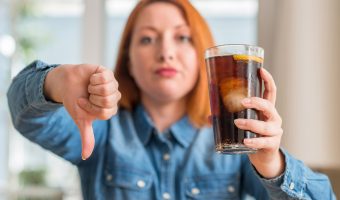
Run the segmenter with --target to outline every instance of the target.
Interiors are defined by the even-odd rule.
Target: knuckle
[[[102,120],[106,120],[110,118],[111,115],[108,114],[106,110],[102,109],[101,109],[98,114],[98,118]]]
[[[101,86],[99,90],[101,94],[106,95],[110,94],[110,88],[108,87],[102,86],[102,88]]]
[[[115,90],[118,90],[118,85],[115,81],[111,81],[109,85],[111,85],[109,86]]]
[[[102,73],[98,73],[100,74],[95,74],[91,76],[90,81],[91,83],[96,84],[100,84],[106,81],[104,80],[106,79],[104,74]]]
[[[264,123],[263,128],[263,132],[268,134],[269,133],[269,129],[270,129],[268,124],[266,123]]]
[[[118,81],[117,81],[115,78],[113,82],[114,84],[117,89],[118,89],[119,85]]]
[[[109,119],[118,112],[118,108],[116,105],[114,108],[110,109],[101,109],[98,114],[98,118],[102,120],[107,120]]]
[[[103,74],[104,76],[104,80],[105,82],[109,82],[113,80],[114,79],[113,72],[110,70],[106,70],[106,72],[105,70]]]
[[[122,95],[121,94],[118,90],[116,91],[114,97],[115,95],[115,100],[118,102],[121,98]]]
[[[274,106],[270,103],[272,102],[266,101],[264,101],[264,106],[266,110],[271,110],[273,107]]]
[[[106,78],[105,74],[100,74],[102,75],[98,76],[98,80],[101,84],[102,83],[106,82]]]
[[[104,73],[103,78],[104,83],[106,83],[110,81],[111,81],[112,78],[111,75],[112,77],[111,73]]]
[[[260,97],[251,97],[249,98],[251,101],[251,103],[255,103],[258,102],[259,98]]]
[[[115,106],[112,111],[112,115],[113,115],[117,114],[118,110],[118,106]]]
[[[108,97],[104,97],[101,101],[102,106],[107,107],[108,107],[112,106],[113,102],[112,104],[112,99]]]

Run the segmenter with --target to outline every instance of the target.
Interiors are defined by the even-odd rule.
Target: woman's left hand
[[[264,82],[265,89],[263,98],[253,97],[244,99],[242,102],[245,108],[254,109],[258,110],[260,114],[260,120],[244,119],[239,119],[235,120],[235,123],[238,128],[251,131],[259,135],[261,137],[245,139],[244,144],[249,147],[258,149],[257,153],[253,154],[249,154],[249,159],[259,173],[266,178],[273,178],[283,173],[285,168],[284,155],[279,151],[280,143],[283,132],[281,127],[282,123],[282,120],[275,107],[276,95],[276,85],[270,73],[263,68],[260,69],[260,74]]]

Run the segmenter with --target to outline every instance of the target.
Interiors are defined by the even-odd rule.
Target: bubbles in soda
[[[262,59],[254,56],[240,55],[224,55],[207,58],[206,60],[209,76],[210,101],[212,113],[212,119],[215,135],[216,150],[222,152],[227,152],[229,147],[242,148],[248,149],[243,144],[244,138],[253,138],[258,136],[255,133],[245,130],[238,129],[234,124],[234,120],[239,118],[254,119],[258,119],[258,115],[256,111],[252,109],[245,109],[241,102],[243,98],[255,96],[261,97],[262,87],[262,81],[259,75],[259,69],[262,65]]]

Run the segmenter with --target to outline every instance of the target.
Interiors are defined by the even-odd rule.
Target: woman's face
[[[155,103],[166,103],[183,100],[192,89],[197,81],[199,71],[196,51],[192,44],[191,37],[191,33],[186,21],[182,15],[181,11],[175,6],[169,3],[157,2],[149,5],[142,10],[139,15],[132,34],[132,39],[129,52],[130,64],[130,72],[141,91],[142,101],[147,101]]]

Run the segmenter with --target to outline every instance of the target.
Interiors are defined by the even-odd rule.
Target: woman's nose
[[[158,56],[157,56],[159,61],[162,62],[170,61],[174,59],[175,53],[175,49],[174,45],[175,45],[172,41],[164,39],[159,43],[160,47],[158,52]]]
[[[161,53],[159,57],[159,61],[164,62],[169,60],[173,60],[173,56],[170,54],[165,53]]]

